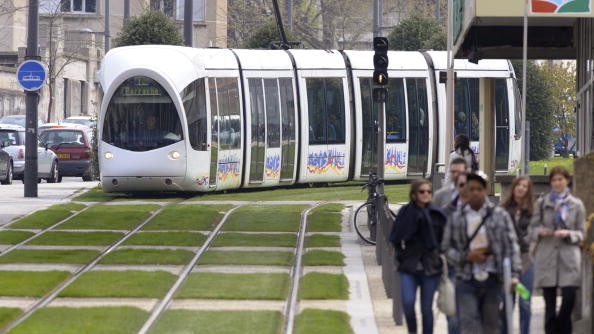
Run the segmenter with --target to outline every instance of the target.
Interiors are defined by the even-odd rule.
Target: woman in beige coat
[[[575,303],[576,291],[580,284],[581,257],[579,244],[583,239],[583,235],[585,216],[585,209],[581,200],[571,195],[568,186],[571,177],[566,168],[557,166],[552,169],[549,176],[551,191],[543,196],[537,201],[531,223],[531,238],[536,241],[535,256],[535,272],[534,287],[543,288],[543,296],[545,300],[545,330],[547,334],[572,333],[571,314]],[[562,290],[562,304],[558,314],[556,310],[557,288]]]

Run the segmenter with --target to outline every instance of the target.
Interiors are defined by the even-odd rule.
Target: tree
[[[530,122],[530,160],[542,160],[550,157],[553,145],[552,142],[552,130],[554,126],[554,114],[553,85],[541,67],[532,62],[527,62],[527,75],[526,116],[526,120]],[[522,62],[513,61],[515,73],[518,75],[518,85],[522,88]]]
[[[567,62],[555,63],[551,62],[546,64],[542,68],[543,73],[547,78],[546,80],[552,85],[553,115],[555,124],[554,126],[559,129],[560,139],[563,148],[560,152],[562,156],[567,157],[571,148],[569,145],[569,137],[575,138],[576,134],[576,118],[575,109],[577,104],[576,95],[576,74],[575,63],[571,62]]]
[[[130,18],[114,41],[114,47],[133,45],[159,44],[172,45],[183,45],[183,40],[174,22],[167,15],[160,11],[154,10],[150,10],[139,16]]]
[[[433,19],[414,14],[414,15],[401,21],[392,31],[388,36],[390,49],[397,50],[414,51],[426,49],[441,50],[445,50],[446,46],[446,32],[439,22]]]
[[[271,43],[278,42],[282,40],[276,22],[271,21],[258,27],[253,31],[251,36],[247,39],[243,45],[244,48],[255,49],[271,49]],[[295,39],[289,31],[285,31],[288,41],[292,41]]]

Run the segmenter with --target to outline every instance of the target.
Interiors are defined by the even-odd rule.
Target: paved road
[[[50,206],[54,204],[66,202],[78,191],[96,186],[97,182],[82,182],[80,178],[73,178],[65,177],[61,183],[48,184],[44,181],[38,185],[38,197],[24,197],[24,185],[20,180],[15,180],[12,185],[0,185],[0,226],[4,225],[15,218]]]

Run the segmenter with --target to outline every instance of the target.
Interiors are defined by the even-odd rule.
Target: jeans
[[[433,313],[432,309],[433,299],[439,283],[440,275],[426,276],[422,274],[412,274],[400,272],[400,282],[401,296],[404,313],[409,333],[417,333],[417,327],[415,309],[417,287],[420,288],[421,307],[423,330],[423,334],[429,334],[433,333]]]
[[[549,288],[543,288],[543,295],[545,302],[545,330],[546,334],[559,334],[572,333],[572,325],[571,314],[575,304],[577,287],[561,287],[562,295],[562,304],[558,314],[557,315],[556,308],[557,287],[551,287]]]
[[[520,326],[520,334],[530,334],[531,308],[531,301],[533,289],[534,273],[534,263],[520,276],[520,282],[530,291],[531,295],[528,299],[524,300],[518,296],[519,304]],[[502,334],[506,334],[507,332],[506,319],[505,308],[503,308],[501,313],[502,321]],[[512,295],[512,299],[515,306],[516,296],[515,291]]]
[[[488,279],[482,282],[477,281],[473,278],[467,281],[458,280],[456,286],[456,294],[458,305],[457,312],[460,334],[500,334],[501,328],[500,305],[502,301],[502,283],[494,274],[490,274]]]
[[[448,334],[458,334],[460,333],[458,324],[458,320],[457,315],[453,315],[455,316],[447,316],[448,330]],[[455,267],[450,265],[449,267],[448,265],[448,272],[450,280],[455,283],[456,282]]]

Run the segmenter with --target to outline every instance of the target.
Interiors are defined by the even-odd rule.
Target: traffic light
[[[373,80],[374,83],[381,86],[384,86],[388,84],[388,65],[389,61],[388,56],[388,39],[385,37],[374,37],[373,41],[373,45],[375,53],[373,60],[374,65]]]

